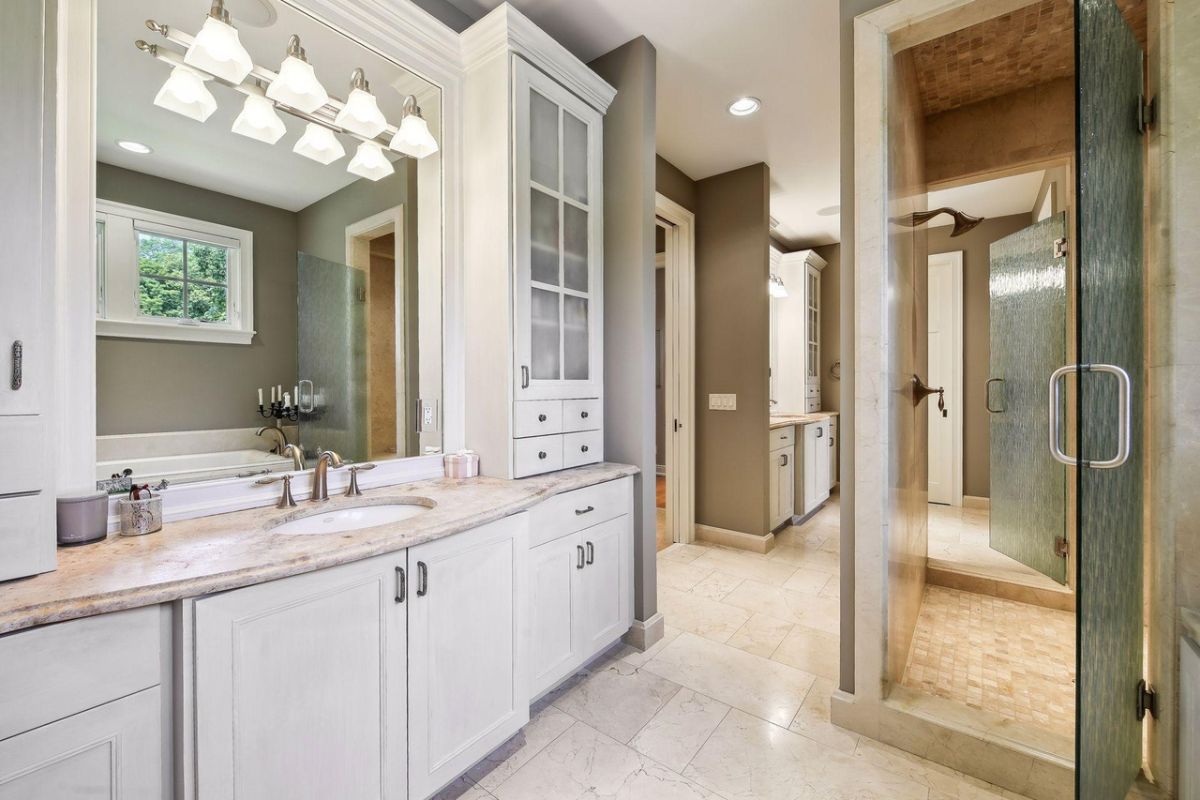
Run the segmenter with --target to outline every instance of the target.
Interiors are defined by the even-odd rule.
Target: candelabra
[[[267,407],[260,403],[257,410],[260,416],[264,418],[280,420],[285,419],[294,422],[298,420],[300,411],[298,406],[290,405],[286,405],[281,401],[273,401]]]

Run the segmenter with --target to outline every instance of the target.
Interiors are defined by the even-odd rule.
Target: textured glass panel
[[[589,289],[588,246],[588,212],[564,202],[563,206],[564,244],[564,285],[568,288],[586,293]]]
[[[560,295],[555,292],[534,288],[531,293],[531,377],[537,380],[559,380],[561,376],[560,359],[560,313],[559,309]]]
[[[138,265],[140,274],[161,276],[184,277],[184,244],[183,240],[150,233],[138,232]]]
[[[586,124],[568,112],[564,111],[563,120],[563,192],[567,197],[586,204],[588,200],[588,133]]]
[[[201,322],[227,322],[227,291],[225,287],[202,284],[189,283],[187,293],[187,318]]]
[[[140,277],[139,281],[138,302],[138,313],[143,316],[163,318],[182,318],[184,302],[183,281],[150,277]]]
[[[565,380],[588,380],[589,374],[588,300],[572,296],[565,296],[564,301],[564,340]]]
[[[222,247],[194,242],[187,242],[187,276],[189,280],[197,280],[216,283],[227,283],[227,272],[228,250]]]
[[[1049,419],[1046,402],[1048,377],[1067,361],[1067,258],[1055,256],[1055,240],[1066,235],[1066,214],[1059,214],[992,243],[990,258],[990,355],[989,359],[990,407],[999,413],[990,413],[990,547],[1062,583],[1066,584],[1066,560],[1055,554],[1055,540],[1066,535],[1066,468],[1051,457],[1047,445]]]
[[[531,192],[531,213],[530,264],[532,280],[555,286],[559,286],[559,210],[560,202],[555,198],[533,188]]]
[[[312,381],[316,408],[312,413],[300,414],[299,437],[307,456],[314,457],[319,449],[332,449],[346,459],[366,460],[369,454],[367,437],[368,403],[366,299],[366,277],[363,271],[301,252],[298,258],[298,379]]]
[[[530,171],[532,180],[546,187],[557,190],[559,186],[559,133],[558,128],[559,110],[557,105],[537,92],[530,89]]]
[[[1143,332],[1142,172],[1143,140],[1131,120],[1141,92],[1141,52],[1115,3],[1110,0],[1079,0],[1077,6],[1079,129],[1077,162],[1080,185],[1077,248],[1080,362],[1113,364],[1125,368],[1132,380],[1132,450],[1127,463],[1114,469],[1079,469],[1077,571],[1079,641],[1076,796],[1090,800],[1122,800],[1141,766],[1141,725],[1132,712],[1134,689],[1141,675],[1143,578],[1142,573],[1142,456]],[[1092,373],[1079,376],[1079,449],[1084,458],[1104,459],[1114,454],[1117,439],[1116,384],[1111,375]]]

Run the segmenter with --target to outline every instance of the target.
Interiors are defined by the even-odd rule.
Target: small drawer
[[[563,429],[563,401],[552,400],[550,401],[519,401],[514,403],[513,428],[515,438],[529,437],[560,433]]]
[[[4,451],[20,456],[0,459],[0,496],[25,493],[42,489],[45,483],[47,438],[42,416],[0,418],[0,439],[4,444]]]
[[[820,411],[820,398],[809,398],[806,402],[806,413],[815,413]]]
[[[795,426],[787,426],[789,427],[778,428],[770,430],[770,445],[769,449],[773,450],[794,445],[795,441]]]
[[[603,458],[603,439],[601,431],[588,431],[565,434],[563,438],[563,467],[567,468],[600,462]]]
[[[813,397],[819,397],[820,391],[819,385],[808,385],[806,388],[806,397],[812,398]]]
[[[534,547],[597,524],[632,512],[633,492],[633,478],[627,477],[552,496],[530,510],[530,548]]]
[[[583,400],[567,400],[563,402],[563,421],[562,428],[563,432],[597,430],[601,428],[602,414],[602,401],[598,399],[587,399]]]
[[[514,475],[518,478],[563,469],[563,435],[558,435],[545,436],[514,440]]]

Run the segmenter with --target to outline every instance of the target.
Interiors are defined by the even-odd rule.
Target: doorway
[[[928,255],[928,343],[929,385],[944,388],[944,410],[931,403],[928,409],[929,425],[928,474],[929,503],[957,507],[963,506],[963,336],[963,251],[953,251]]]

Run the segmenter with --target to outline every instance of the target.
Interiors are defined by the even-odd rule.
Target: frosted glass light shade
[[[768,288],[770,296],[776,298],[785,298],[789,296],[788,292],[781,278],[774,274],[769,276]]]
[[[195,71],[183,66],[175,66],[170,75],[153,100],[155,105],[203,123],[218,107],[215,99],[205,86],[203,80]]]
[[[241,44],[237,30],[227,23],[210,16],[206,18],[202,27],[185,54],[184,62],[188,65],[205,71],[232,84],[240,84],[250,72],[253,65],[250,55]]]
[[[259,95],[247,95],[242,110],[232,125],[232,131],[239,134],[269,144],[275,144],[286,132],[286,127],[276,112],[271,101]]]
[[[373,181],[377,181],[394,173],[394,167],[384,154],[383,149],[380,145],[374,142],[363,142],[358,147],[355,155],[348,165],[347,171]]]
[[[293,147],[293,152],[322,164],[327,165],[345,156],[345,150],[332,131],[316,123],[308,123],[304,133]]]
[[[426,121],[421,117],[414,114],[408,114],[403,119],[396,133],[389,143],[389,148],[418,159],[423,158],[438,151],[438,144],[430,132]]]
[[[351,92],[344,106],[336,116],[335,122],[338,126],[367,138],[373,139],[385,130],[387,126],[386,119],[379,109],[375,96],[369,92],[354,88]]]
[[[312,113],[328,102],[328,93],[316,77],[315,72],[311,64],[294,56],[287,56],[281,64],[277,77],[266,90],[266,97],[306,113]]]

